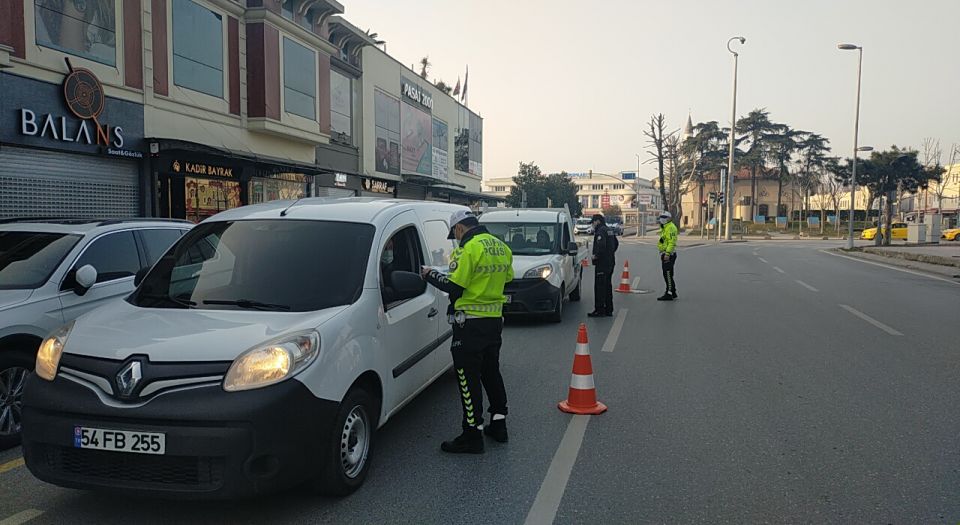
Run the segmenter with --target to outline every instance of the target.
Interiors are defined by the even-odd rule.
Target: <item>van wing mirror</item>
[[[579,251],[579,245],[575,242],[571,241],[568,245],[567,249],[568,253],[568,255],[573,256],[574,256],[578,255]]]
[[[395,294],[395,300],[407,300],[412,299],[421,295],[426,291],[427,284],[420,275],[412,272],[402,271],[395,271],[390,274],[392,287]]]

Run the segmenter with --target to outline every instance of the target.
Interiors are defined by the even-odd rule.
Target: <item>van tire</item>
[[[15,411],[17,421],[20,422],[20,407],[22,407],[22,382],[33,372],[35,361],[30,359],[30,355],[25,352],[21,352],[14,349],[0,349],[0,383],[4,391],[0,391],[0,411],[6,410]],[[21,441],[21,430],[11,431],[0,428],[0,447],[0,451],[19,445]],[[17,406],[5,406],[6,397],[10,393],[5,390],[14,385],[7,385],[8,378],[14,378],[19,383]]]
[[[583,275],[582,268],[579,272],[579,276],[577,285],[575,289],[569,294],[569,299],[573,302],[577,302],[581,300],[581,296],[582,280]]]
[[[324,457],[321,458],[322,469],[315,481],[314,488],[318,493],[328,496],[346,496],[357,490],[363,483],[370,469],[370,457],[379,414],[379,401],[361,386],[354,386],[347,394],[340,405],[332,432],[327,443],[322,448]],[[359,469],[352,471],[349,456],[353,456],[359,465],[355,461],[353,468]],[[355,448],[363,447],[362,451]]]

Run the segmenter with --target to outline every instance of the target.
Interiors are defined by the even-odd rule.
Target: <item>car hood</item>
[[[15,306],[27,300],[31,297],[33,290],[28,290],[16,289],[14,290],[0,290],[0,310],[1,310]]]
[[[64,349],[66,353],[120,360],[136,354],[146,354],[151,361],[230,361],[246,350],[287,333],[317,328],[348,308],[343,306],[316,312],[292,313],[254,311],[140,308],[120,299],[78,318]]]

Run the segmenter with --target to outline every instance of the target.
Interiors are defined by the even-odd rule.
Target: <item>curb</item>
[[[951,267],[960,268],[960,259],[954,259],[936,255],[920,254],[902,251],[888,251],[881,248],[867,247],[862,249],[863,252],[888,258],[904,260]]]
[[[908,259],[864,252],[862,248],[856,248],[853,250],[848,250],[844,248],[831,248],[833,249],[821,250],[825,253],[831,253],[839,256],[858,259],[868,262],[881,263],[901,268],[908,269],[948,279],[960,279],[960,267],[926,263],[919,261],[913,261]]]

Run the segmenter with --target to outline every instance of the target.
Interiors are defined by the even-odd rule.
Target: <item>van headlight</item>
[[[53,381],[57,374],[60,360],[68,337],[74,326],[75,321],[71,321],[55,331],[43,341],[38,350],[35,366],[35,371],[38,376],[48,381]]]
[[[535,279],[537,278],[542,279],[547,279],[553,272],[553,267],[548,264],[536,267],[525,272],[524,278]]]
[[[253,348],[245,352],[235,359],[225,377],[223,387],[225,391],[232,392],[259,388],[278,383],[292,377],[311,363],[319,353],[320,339],[318,332],[310,331],[285,336]]]

